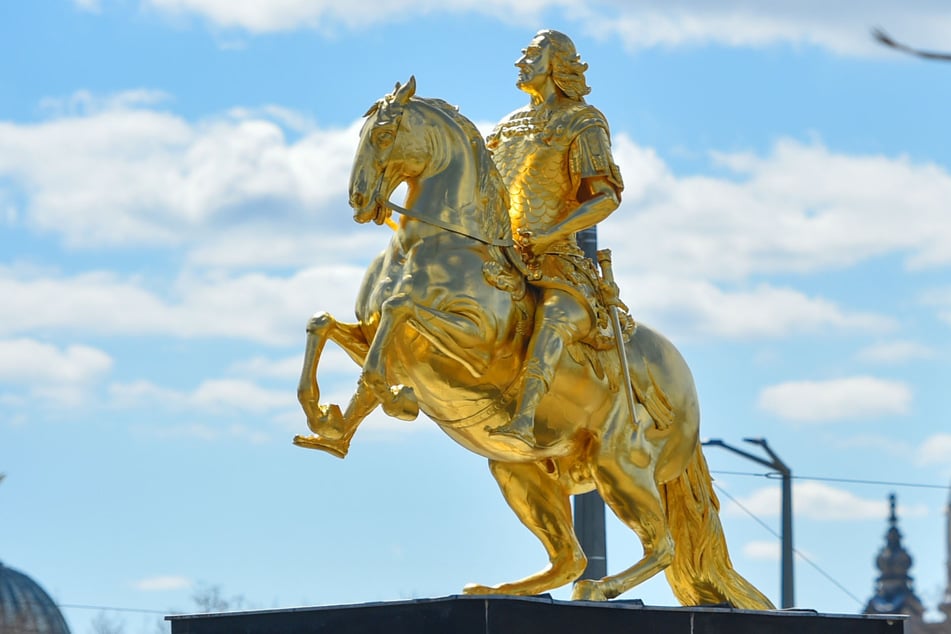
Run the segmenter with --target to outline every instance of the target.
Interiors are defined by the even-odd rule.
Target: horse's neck
[[[477,195],[478,173],[472,160],[467,157],[457,155],[452,157],[434,173],[422,175],[409,185],[407,204],[426,212],[440,214],[467,209],[473,205]]]
[[[510,239],[508,212],[498,200],[498,192],[491,189],[482,192],[483,185],[491,177],[482,170],[493,169],[491,160],[481,154],[463,130],[444,121],[442,125],[436,124],[426,132],[431,138],[430,146],[431,156],[427,168],[418,176],[407,181],[409,189],[406,201],[407,211],[414,217],[442,228],[481,241],[495,244],[504,239]]]
[[[445,229],[432,223],[409,216],[405,215],[401,219],[399,229],[397,233],[397,240],[403,253],[408,252],[419,243],[434,236],[442,235],[446,233]]]

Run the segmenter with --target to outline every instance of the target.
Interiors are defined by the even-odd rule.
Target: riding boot
[[[530,362],[530,368],[524,382],[515,415],[509,423],[490,430],[491,435],[503,435],[515,438],[532,447],[538,446],[534,432],[535,424],[535,413],[540,401],[549,390],[549,383],[546,379],[539,363],[535,361],[534,363]]]
[[[577,316],[572,308],[578,302],[569,296],[561,296],[550,290],[551,297],[544,301],[535,318],[537,325],[529,344],[529,354],[515,415],[509,423],[490,430],[490,434],[504,435],[518,440],[533,448],[538,448],[535,432],[535,414],[540,401],[548,393],[554,378],[555,372],[567,343],[578,339]],[[581,307],[582,317],[587,315]]]

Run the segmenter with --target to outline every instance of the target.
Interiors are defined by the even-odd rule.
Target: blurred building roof
[[[7,567],[0,561],[0,631],[4,634],[69,634],[70,631],[62,614],[55,603],[42,587],[27,575],[15,569]]]

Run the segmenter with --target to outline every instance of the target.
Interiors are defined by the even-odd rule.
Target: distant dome
[[[31,578],[23,573],[5,566],[0,561],[0,632],[12,634],[71,634],[62,614],[48,594]]]

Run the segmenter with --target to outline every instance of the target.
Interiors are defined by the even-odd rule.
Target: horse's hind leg
[[[347,453],[350,440],[359,425],[379,402],[361,381],[345,413],[341,413],[339,406],[335,404],[320,404],[316,372],[320,356],[327,341],[331,340],[338,344],[356,363],[362,365],[369,348],[361,324],[340,323],[328,313],[318,313],[308,322],[306,346],[302,371],[298,389],[298,398],[307,417],[307,425],[315,434],[310,436],[295,436],[294,443],[299,446],[326,451],[342,459]]]
[[[498,483],[506,500],[521,521],[542,543],[548,555],[550,563],[544,570],[520,580],[495,586],[467,585],[463,591],[467,594],[498,594],[531,595],[539,594],[574,581],[583,573],[587,560],[574,533],[568,492],[536,463],[506,463],[490,461],[490,470]]]
[[[600,457],[594,474],[599,492],[618,517],[640,537],[644,550],[644,555],[640,561],[622,572],[596,581],[584,580],[575,585],[572,598],[578,600],[603,600],[613,598],[643,582],[668,567],[673,560],[674,545],[668,526],[662,501],[650,470],[636,467],[623,453]]]

